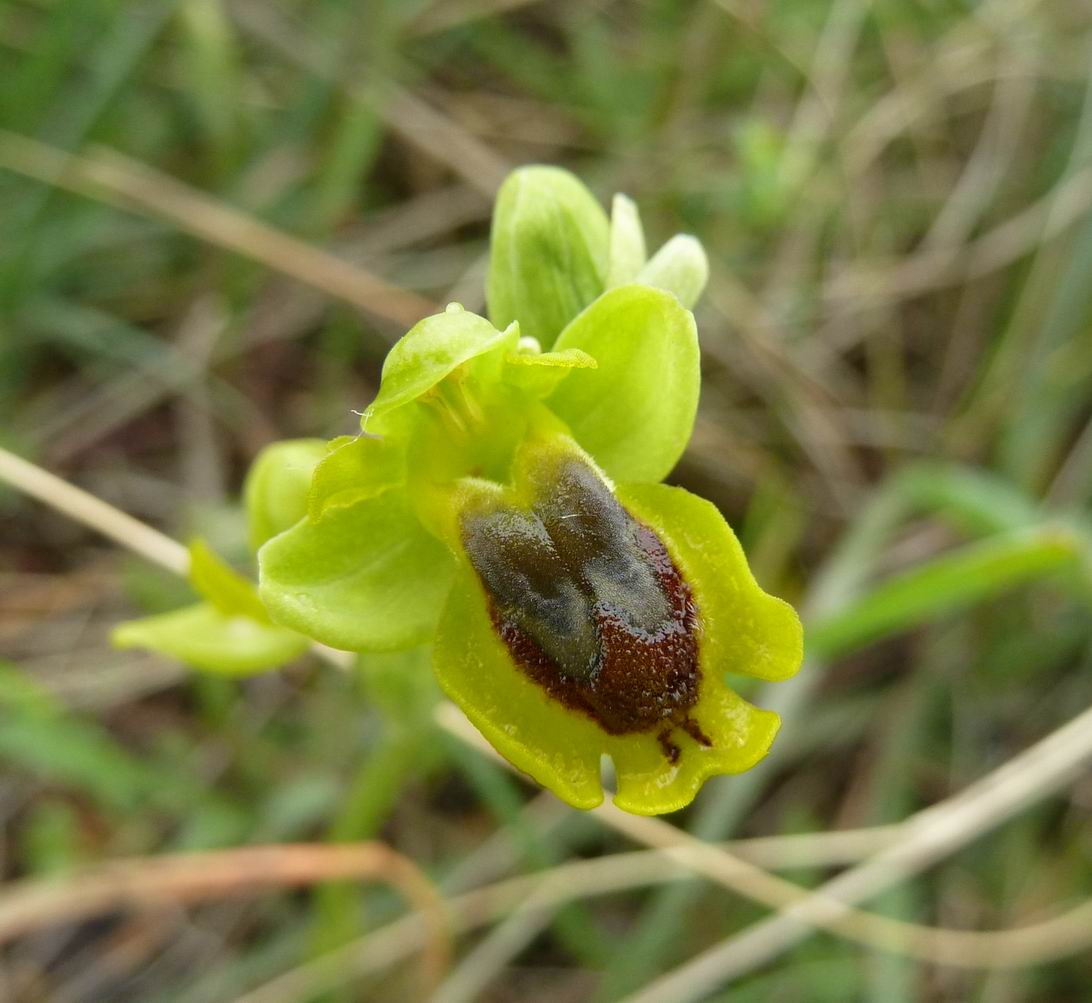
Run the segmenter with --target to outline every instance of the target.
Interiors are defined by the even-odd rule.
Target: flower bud
[[[635,202],[622,193],[616,193],[612,203],[608,286],[612,288],[635,281],[647,260],[646,245],[638,208]]]
[[[640,271],[635,281],[640,284],[654,287],[673,293],[684,307],[691,309],[699,298],[708,280],[708,260],[702,245],[694,236],[679,234],[672,238],[660,248]]]
[[[266,447],[254,461],[247,476],[244,488],[244,495],[250,531],[250,546],[255,551],[267,540],[291,527],[307,514],[307,501],[313,471],[327,451],[326,441],[319,439],[298,439],[278,442]]]
[[[610,243],[610,227],[604,210],[586,187],[571,173],[554,167],[532,166],[516,169],[503,183],[497,197],[493,219],[487,293],[490,320],[501,329],[518,320],[522,335],[536,338],[544,350],[548,350],[562,329],[605,289]]]

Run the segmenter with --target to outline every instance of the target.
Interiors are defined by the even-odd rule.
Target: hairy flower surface
[[[570,445],[556,443],[529,450],[515,492],[465,507],[461,525],[466,564],[458,574],[440,622],[434,658],[440,685],[502,754],[575,807],[589,808],[601,802],[600,759],[606,753],[613,761],[617,779],[616,805],[644,815],[675,810],[690,802],[708,775],[745,771],[766,755],[778,728],[778,715],[751,706],[725,684],[727,671],[780,680],[796,671],[801,657],[799,623],[790,607],[758,589],[732,532],[713,506],[679,488],[650,484],[612,488],[588,457]]]

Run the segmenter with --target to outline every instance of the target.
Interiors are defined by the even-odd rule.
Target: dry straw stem
[[[873,896],[953,852],[1035,800],[1075,779],[1092,758],[1092,707],[1033,746],[956,795],[918,813],[898,826],[898,833],[886,848],[814,892],[779,878],[720,848],[699,840],[660,819],[629,815],[607,803],[592,811],[605,825],[739,894],[776,910],[780,915],[763,923],[797,934],[794,944],[818,928],[860,943],[932,963],[967,968],[1017,968],[1065,956],[1092,943],[1092,900],[1034,926],[999,932],[964,931],[910,923],[859,910],[848,903]],[[437,720],[448,732],[503,762],[450,703],[438,707]],[[661,995],[638,994],[625,1003],[682,1002],[696,997],[678,995],[680,987],[674,983]],[[738,960],[750,968],[758,955],[742,952]],[[710,958],[722,949],[718,947],[706,953]]]
[[[189,557],[186,548],[174,540],[85,491],[0,447],[0,479],[77,521],[91,527],[122,546],[179,575],[187,575],[189,567]]]
[[[392,884],[416,910],[422,923],[423,943],[422,976],[431,989],[439,980],[449,965],[451,946],[443,900],[430,882],[409,859],[379,842],[351,844],[287,844],[249,847],[113,861],[72,873],[63,878],[32,879],[8,885],[0,899],[0,944],[55,924],[72,923],[108,912],[201,902],[207,899],[243,895],[264,889],[311,885],[323,881],[373,879]]]
[[[516,905],[509,915],[460,960],[459,964],[451,971],[430,999],[429,1003],[471,1003],[482,998],[482,993],[497,974],[504,970],[550,923],[557,909],[557,903],[552,900],[555,886],[564,887],[564,875],[550,874],[525,898]]]
[[[481,965],[496,964],[504,949],[512,948],[519,934],[552,915],[553,911],[569,902],[627,891],[693,876],[693,872],[683,861],[687,851],[683,847],[672,860],[658,850],[631,851],[587,860],[570,861],[538,873],[495,881],[447,899],[448,914],[455,932],[469,932],[507,916],[516,918],[514,925],[482,942],[490,944],[487,953],[473,952]],[[418,917],[408,916],[371,932],[346,945],[296,967],[245,994],[235,1003],[292,1003],[327,991],[395,963],[422,947],[426,930]],[[722,845],[747,860],[777,867],[822,866],[855,860],[890,843],[899,830],[897,826],[736,840]],[[527,819],[537,814],[537,799],[524,808]],[[465,957],[458,968],[466,968]]]
[[[848,129],[840,145],[848,185],[859,185],[889,144],[916,124],[944,115],[953,96],[989,84],[996,86],[994,105],[1001,118],[1019,117],[1025,97],[1041,80],[1059,76],[1085,77],[1084,64],[1063,65],[1051,49],[1047,60],[1024,45],[1029,24],[1043,0],[986,0],[973,17],[961,19],[931,46],[930,57],[913,76],[900,80],[893,90],[869,104],[867,112]],[[956,240],[961,228],[952,226],[954,212],[980,208],[1005,160],[1002,149],[989,149],[989,142],[967,162],[970,170],[956,186],[951,197],[918,252],[903,259],[856,263],[833,273],[824,285],[823,297],[843,313],[871,309],[884,302],[964,283],[1000,270],[1077,223],[1092,204],[1092,175],[1077,164],[1044,196],[972,241]],[[981,139],[992,140],[989,119]],[[1018,142],[1016,131],[1011,129],[1005,143]],[[962,232],[970,232],[969,220],[964,219]]]
[[[167,222],[192,235],[242,255],[379,317],[407,328],[437,308],[430,301],[388,283],[362,268],[287,234],[146,165],[102,146],[81,154],[71,154],[22,135],[0,130],[0,167],[69,191]]]
[[[1092,206],[1092,168],[1086,168],[1061,181],[1044,196],[968,244],[930,248],[896,263],[856,265],[835,275],[823,293],[829,300],[850,302],[858,310],[874,305],[877,299],[901,299],[933,289],[955,286],[998,270],[1016,261],[1035,247],[1058,236],[1085,217]]]
[[[972,17],[960,18],[930,46],[928,59],[923,59],[913,72],[899,79],[891,91],[868,102],[865,112],[839,140],[849,179],[857,179],[877,161],[887,146],[914,126],[945,114],[945,104],[959,94],[1008,77],[1082,78],[1085,74],[1082,55],[1069,63],[1061,61],[1058,53],[1048,46],[1049,58],[1037,59],[1026,43],[1027,29],[1044,0],[985,0]]]
[[[593,812],[601,822],[733,891],[779,911],[778,915],[731,939],[646,988],[628,1003],[680,1002],[699,998],[706,990],[788,949],[815,929],[823,929],[856,941],[933,963],[973,968],[1020,967],[1068,955],[1092,942],[1092,902],[1026,929],[997,932],[947,930],[903,922],[857,910],[849,904],[876,894],[940,860],[1031,803],[1070,783],[1092,758],[1092,708],[959,793],[909,818],[887,848],[813,892],[770,874],[723,850],[702,842],[661,820],[631,816],[605,804]],[[62,480],[0,448],[0,478],[173,571],[184,572],[183,551],[176,542]],[[437,723],[469,745],[503,762],[452,704],[444,702],[436,708]],[[351,665],[352,655],[315,645],[316,653],[337,666]],[[130,544],[126,534],[140,528],[140,547]]]
[[[522,913],[519,924],[508,932],[514,942],[518,931],[567,903],[643,888],[690,877],[698,867],[691,861],[689,848],[681,845],[669,856],[658,850],[634,851],[586,860],[570,861],[542,872],[498,881],[445,900],[452,932],[467,933],[508,916]],[[282,974],[236,999],[233,1003],[292,1003],[315,996],[399,962],[421,948],[427,931],[420,918],[411,914]],[[1036,960],[1046,961],[1066,956],[1086,947],[1092,939],[1092,904],[1087,903],[1037,924],[999,932],[980,932],[973,934],[983,945],[993,941],[997,953],[1007,949],[1007,941],[1022,942],[1034,937],[1044,948]],[[499,955],[501,944],[492,936],[483,943],[491,942],[487,961]],[[727,844],[734,852],[747,853],[747,840]],[[815,833],[807,837],[820,841],[832,833]],[[1003,958],[996,958],[994,967],[1008,967]]]

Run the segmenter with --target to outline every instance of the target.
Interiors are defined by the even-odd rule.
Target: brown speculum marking
[[[461,525],[465,549],[487,592],[493,624],[517,664],[548,696],[591,717],[610,735],[655,731],[666,758],[675,763],[681,752],[670,736],[677,727],[702,744],[711,744],[689,712],[697,701],[701,674],[696,633],[698,614],[689,588],[657,534],[628,514],[592,469],[576,457],[562,458],[537,484],[531,510],[503,507],[465,517]]]

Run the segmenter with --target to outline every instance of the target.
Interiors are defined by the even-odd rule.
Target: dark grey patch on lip
[[[566,458],[535,476],[535,499],[529,511],[507,505],[463,518],[463,546],[489,597],[494,626],[520,668],[550,696],[589,715],[609,733],[618,734],[660,728],[663,747],[676,748],[667,738],[674,726],[701,735],[687,713],[696,702],[700,675],[697,640],[698,617],[689,589],[659,538],[626,511],[591,467],[576,458]]]

